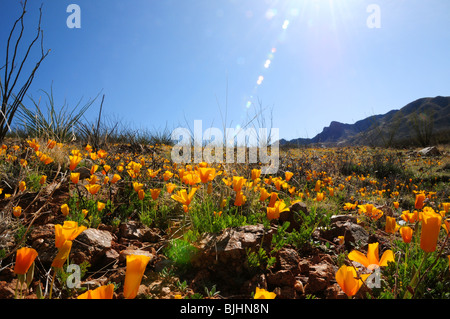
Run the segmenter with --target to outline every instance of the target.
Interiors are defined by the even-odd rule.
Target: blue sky
[[[446,0],[272,0],[41,0],[28,2],[24,41],[34,36],[39,4],[43,3],[44,48],[53,50],[41,66],[27,94],[37,99],[52,86],[56,102],[75,106],[80,98],[86,101],[100,93],[105,94],[104,110],[110,117],[134,128],[158,129],[193,126],[194,120],[202,120],[204,129],[210,126],[221,128],[226,111],[226,127],[245,125],[260,105],[267,111],[263,114],[269,127],[272,109],[273,127],[280,128],[280,138],[313,137],[334,120],[346,123],[353,123],[368,116],[399,108],[419,98],[450,95],[450,2]],[[13,22],[20,12],[19,0],[0,0],[0,61],[4,61],[6,39]],[[81,28],[68,29],[66,22],[68,15],[67,6],[73,3],[79,5],[81,12]],[[366,22],[371,13],[366,10],[371,3],[380,7],[381,28],[369,28]],[[101,96],[88,113],[89,120],[96,116],[101,100]],[[37,47],[29,59],[34,61],[39,53]]]

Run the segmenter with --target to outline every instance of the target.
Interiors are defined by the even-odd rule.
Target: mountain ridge
[[[426,146],[438,143],[450,143],[450,96],[437,96],[417,99],[401,108],[392,110],[384,114],[373,115],[350,124],[343,123],[336,121],[332,121],[329,126],[323,128],[322,132],[311,138],[300,138],[289,140],[283,139],[279,140],[280,146],[305,146],[317,144],[325,146],[364,146]]]

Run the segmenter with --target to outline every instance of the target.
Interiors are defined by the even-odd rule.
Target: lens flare
[[[261,85],[264,79],[264,76],[260,75],[257,81],[257,85]]]

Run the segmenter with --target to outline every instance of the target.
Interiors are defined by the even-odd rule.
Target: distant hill
[[[382,115],[376,115],[368,117],[353,124],[346,124],[335,121],[331,121],[330,126],[324,128],[322,132],[312,138],[299,138],[288,141],[284,139],[280,140],[280,146],[297,146],[317,144],[328,146],[345,146],[356,145],[379,146],[428,146],[433,144],[450,142],[450,97],[437,96],[433,98],[422,98],[410,103],[398,110],[394,110]]]

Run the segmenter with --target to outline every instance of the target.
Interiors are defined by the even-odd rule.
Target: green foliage
[[[340,163],[340,172],[345,175],[351,175],[353,174],[365,176],[369,174],[381,179],[386,177],[393,178],[400,178],[405,180],[413,177],[412,173],[405,168],[404,161],[400,157],[394,154],[375,153],[373,154],[368,154],[363,160],[357,161],[353,158],[345,160]]]
[[[21,223],[19,223],[16,229],[14,234],[15,242],[19,243],[20,242],[23,240],[24,236],[26,236],[27,232],[27,227],[25,226]]]
[[[208,298],[212,298],[220,294],[220,291],[217,291],[216,285],[213,285],[210,289],[207,287],[206,286],[204,287],[205,293]]]
[[[217,213],[222,210],[215,206],[216,204],[212,197],[206,197],[201,203],[195,204],[191,204],[192,206],[188,213],[189,219],[193,227],[193,230],[200,234],[205,232],[216,233],[228,227],[238,227],[251,224],[255,224],[261,222],[265,219],[265,214],[249,208],[250,212],[244,213],[242,207],[233,206],[229,207],[225,207],[220,215]]]
[[[94,199],[87,199],[80,197],[76,194],[73,194],[69,199],[67,203],[69,207],[69,213],[65,220],[76,221],[80,225],[84,225],[88,227],[96,228],[102,222],[104,222],[105,217],[110,214],[110,212],[114,211],[114,207],[111,201],[107,200],[105,206],[103,210],[99,211],[97,207],[98,200]],[[84,208],[88,211],[86,217],[82,212]]]
[[[69,297],[76,293],[74,292],[80,293],[78,292],[82,292],[87,288],[73,289],[69,289],[67,286],[67,282],[68,278],[74,273],[68,272],[67,271],[68,264],[66,266],[60,269],[58,269],[57,274],[58,281],[61,283],[61,288],[67,293]],[[85,261],[84,261],[79,265],[80,269],[80,278],[78,279],[82,280],[86,274],[89,267],[91,266],[89,262]]]
[[[407,244],[398,241],[394,241],[395,249],[402,252],[402,258],[400,263],[390,263],[382,269],[382,288],[373,290],[374,296],[381,299],[407,298],[422,299],[448,299],[450,296],[450,278],[448,260],[447,256],[438,256],[438,252],[426,254],[420,249],[412,248]]]
[[[139,215],[140,221],[145,225],[149,227],[157,227],[161,229],[167,229],[169,222],[169,216],[171,211],[171,207],[167,205],[163,204],[159,204],[154,202],[148,205]]]
[[[29,172],[26,177],[26,183],[27,187],[30,191],[35,192],[39,191],[41,187],[40,183],[41,175],[37,174],[33,172]]]
[[[182,239],[173,239],[169,244],[165,251],[166,256],[174,262],[178,266],[184,267],[190,265],[191,259],[194,255],[196,253],[197,249],[193,246],[186,240]]]
[[[272,256],[268,256],[268,255],[265,249],[261,247],[258,247],[260,248],[255,251],[254,251],[249,248],[246,249],[247,261],[248,267],[253,270],[263,270],[268,269],[274,265],[276,261],[276,258]]]

